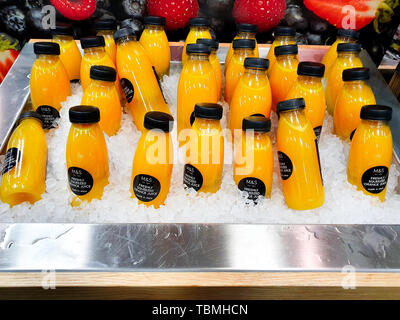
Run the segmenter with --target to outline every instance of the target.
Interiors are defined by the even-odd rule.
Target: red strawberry
[[[245,23],[256,24],[259,32],[264,32],[269,30],[275,27],[281,20],[284,16],[286,7],[286,3],[285,0],[236,0],[234,4],[233,12],[233,16],[237,24],[241,23]]]
[[[10,50],[6,50],[0,51],[0,84],[7,74],[9,70],[12,66],[19,54],[20,53],[16,50],[8,49]]]
[[[196,17],[198,12],[199,8],[197,0],[148,0],[147,7],[148,13],[149,15],[162,16],[166,18],[166,30],[174,30],[182,28],[187,26],[190,18]]]
[[[376,11],[381,0],[309,0],[303,0],[306,7],[320,17],[326,20],[330,23],[338,28],[359,30],[374,20]],[[351,25],[352,19],[352,13],[354,13],[354,25]]]
[[[56,9],[65,17],[72,20],[84,20],[88,18],[93,14],[96,9],[96,0],[50,0]]]

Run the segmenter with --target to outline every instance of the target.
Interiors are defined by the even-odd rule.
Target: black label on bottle
[[[120,81],[122,87],[125,95],[126,97],[127,102],[129,103],[133,100],[134,94],[134,87],[131,82],[127,79],[126,78],[122,78]]]
[[[252,177],[246,177],[241,180],[238,184],[239,191],[240,190],[248,193],[247,199],[252,200],[257,200],[259,196],[265,196],[266,188],[264,183],[259,179]]]
[[[318,160],[319,167],[321,180],[323,186],[323,183],[324,185],[322,174],[322,172],[320,160],[319,150],[318,143],[318,139],[315,140],[316,149]]]
[[[352,140],[354,135],[356,131],[356,129],[355,129],[351,132],[350,136],[350,140]]]
[[[50,106],[46,105],[42,105],[37,108],[36,112],[37,112],[42,116],[43,120],[43,128],[46,129],[56,128],[58,126],[57,122],[60,117],[58,110]]]
[[[318,142],[321,134],[322,128],[322,127],[323,126],[318,126],[313,129],[317,139]]]
[[[154,200],[159,194],[161,189],[161,185],[159,181],[154,177],[149,175],[144,174],[140,174],[135,176],[133,183],[133,190],[135,195],[140,201],[147,202]]]
[[[203,182],[203,178],[201,173],[198,169],[191,165],[187,163],[184,167],[184,171],[183,182],[187,187],[192,188],[196,191],[198,191],[202,186]]]
[[[5,159],[1,173],[2,175],[13,169],[16,165],[21,159],[21,151],[17,148],[13,147],[13,148],[8,149],[5,156]]]
[[[278,151],[278,158],[280,167],[280,171],[282,180],[286,180],[289,179],[293,171],[293,165],[290,159],[285,153]]]
[[[90,173],[87,171],[81,168],[77,167],[72,167],[68,168],[68,179],[70,188],[73,193],[79,196],[85,195],[90,192],[93,186],[93,179]]]
[[[389,170],[388,167],[384,166],[375,166],[365,171],[363,175],[362,176],[362,184],[366,191],[371,192],[369,193],[377,194],[383,191],[385,188],[387,184],[389,174]]]
[[[162,89],[161,83],[157,73],[154,66],[152,66],[153,71],[157,81],[159,87],[163,97],[165,103],[167,104],[167,102],[165,98],[164,93]]]

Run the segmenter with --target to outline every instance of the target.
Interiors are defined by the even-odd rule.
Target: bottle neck
[[[137,42],[137,39],[135,35],[128,35],[130,36],[123,37],[117,40],[117,45],[125,45],[131,42]]]
[[[109,81],[105,81],[93,79],[92,80],[90,84],[92,85],[92,84],[96,86],[103,86],[110,87],[114,85],[115,83],[116,82]]]
[[[84,54],[96,54],[96,55],[100,54],[105,53],[105,48],[103,47],[96,47],[92,48],[88,48],[84,49]]]
[[[245,75],[250,76],[257,76],[255,77],[261,76],[265,76],[267,75],[267,71],[266,69],[252,68],[245,68]]]
[[[295,54],[289,54],[285,55],[281,55],[276,57],[277,61],[290,60],[297,60],[297,55]]]
[[[305,115],[304,109],[293,109],[295,110],[291,110],[282,112],[279,113],[280,118],[284,118],[288,121],[294,124],[303,125],[306,116]]]
[[[244,32],[238,32],[237,35],[238,38],[243,39],[255,39],[256,35],[256,33]]]
[[[205,54],[199,54],[193,53],[188,55],[188,59],[191,61],[209,61],[209,55]]]
[[[112,30],[100,30],[97,32],[97,36],[114,36],[112,35],[116,32]]]
[[[354,43],[357,41],[353,38],[349,37],[339,36],[338,38],[339,42],[348,43]]]
[[[237,56],[248,56],[253,55],[253,50],[255,49],[247,48],[236,48],[238,49],[234,49],[234,55]]]
[[[191,26],[190,29],[191,32],[204,32],[209,31],[209,28],[205,26]]]
[[[283,43],[290,42],[294,42],[295,40],[296,39],[292,36],[277,36],[276,38],[275,36],[275,41]]]
[[[43,127],[42,123],[39,119],[33,118],[26,118],[20,121],[20,125],[23,124],[30,124],[36,127],[44,128]]]
[[[36,54],[36,59],[42,61],[52,62],[56,62],[59,61],[59,55],[54,55],[42,54],[38,54],[37,56]]]
[[[99,124],[97,123],[72,123],[71,126],[72,127],[79,129],[81,129],[85,130],[93,128],[97,125]]]
[[[72,41],[74,40],[73,36],[69,35],[54,35],[53,38],[53,40],[60,41]]]
[[[344,81],[344,86],[352,86],[357,87],[355,86],[359,87],[368,85],[368,83],[364,80],[356,80],[352,81]]]
[[[160,25],[145,25],[145,29],[151,31],[163,31],[164,29],[164,27]]]
[[[321,78],[312,76],[300,75],[299,75],[297,79],[299,79],[297,80],[303,84],[317,84],[321,83]]]
[[[380,120],[372,120],[362,119],[361,122],[362,124],[371,128],[372,128],[376,129],[388,126],[390,124],[386,121]]]
[[[359,53],[357,52],[338,52],[338,58],[345,59],[352,59],[357,58],[359,57]]]

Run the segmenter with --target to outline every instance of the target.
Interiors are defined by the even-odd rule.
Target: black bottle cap
[[[105,41],[103,36],[90,36],[88,37],[84,37],[80,39],[82,49],[92,48],[97,47],[105,47]]]
[[[242,123],[242,127],[243,131],[249,130],[253,130],[257,132],[269,132],[271,129],[271,120],[262,115],[253,115],[243,119]]]
[[[57,23],[54,29],[51,29],[51,33],[54,35],[60,35],[73,36],[73,27],[71,24],[61,23]]]
[[[282,101],[277,104],[277,109],[278,113],[285,111],[293,110],[298,109],[304,109],[305,107],[305,102],[303,98],[296,98],[294,99],[293,99]]]
[[[256,33],[258,29],[258,26],[254,24],[246,24],[242,23],[244,24],[238,24],[237,27],[237,32],[241,32]]]
[[[80,105],[80,106],[71,107],[69,110],[69,119],[71,123],[81,124],[85,124],[96,123],[100,121],[100,112],[98,108],[96,107],[84,105]]]
[[[296,45],[283,45],[281,46],[277,46],[274,48],[274,52],[275,56],[278,56],[292,54],[297,54],[298,52],[298,46]]]
[[[25,119],[32,118],[39,120],[42,124],[43,127],[44,120],[42,116],[38,113],[34,111],[28,111],[30,112],[26,112],[22,113],[18,119],[18,123]]]
[[[361,45],[357,43],[339,43],[337,47],[337,52],[360,52],[361,50]]]
[[[35,54],[60,55],[60,47],[58,43],[50,42],[38,42],[34,43],[34,52]]]
[[[147,25],[156,25],[165,26],[166,24],[166,19],[165,17],[157,16],[146,16],[144,19],[144,24]]]
[[[223,112],[223,107],[220,105],[216,103],[197,103],[195,106],[194,110],[194,114],[196,118],[203,118],[210,119],[219,120],[222,118]]]
[[[111,19],[99,19],[94,22],[94,26],[95,30],[99,31],[100,30],[116,30],[117,28],[117,23],[115,20]]]
[[[233,40],[233,49],[255,49],[256,45],[256,41],[253,39],[235,39],[237,40]]]
[[[321,63],[311,62],[300,62],[298,66],[297,73],[299,75],[317,77],[321,78],[324,76],[325,66],[325,65]]]
[[[343,82],[344,81],[350,81],[363,80],[367,80],[370,78],[369,69],[367,68],[349,68],[351,69],[347,69],[343,70],[342,75]]]
[[[156,111],[146,112],[144,119],[144,127],[149,130],[156,129],[162,130],[163,131],[167,133],[168,132],[172,131],[173,127],[173,123],[174,119],[173,118],[170,114],[162,112]]]
[[[250,58],[245,58],[244,65],[245,68],[254,68],[267,70],[269,67],[269,61],[268,59],[260,58],[248,57]]]
[[[124,27],[115,32],[113,36],[114,40],[117,41],[122,38],[130,36],[136,36],[136,34],[134,30],[132,28],[128,27]]]
[[[274,29],[274,35],[275,37],[280,36],[290,36],[294,37],[296,34],[296,30],[290,27],[284,26],[279,26]]]
[[[207,45],[201,44],[188,44],[186,47],[186,53],[189,54],[199,53],[200,54],[210,54],[211,52],[211,47]]]
[[[189,19],[189,26],[201,26],[208,27],[209,25],[209,20],[205,18],[201,17],[195,17],[197,18],[193,18]]]
[[[115,82],[117,73],[115,69],[111,67],[99,65],[95,65],[90,68],[90,78],[94,80],[97,80],[111,82]]]
[[[209,46],[213,49],[217,49],[219,48],[219,44],[218,41],[211,39],[197,39],[196,42],[196,44],[201,44]]]
[[[366,120],[375,120],[386,121],[390,121],[392,117],[392,108],[387,106],[377,105],[367,105],[362,107],[360,114],[360,118]]]
[[[358,31],[347,29],[339,29],[337,33],[338,36],[352,38],[356,40],[359,39],[360,33]]]

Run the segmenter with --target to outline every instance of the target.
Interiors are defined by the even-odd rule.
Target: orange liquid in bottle
[[[240,131],[242,128],[242,123],[243,119],[255,114],[261,114],[268,118],[270,117],[271,105],[271,89],[267,75],[268,63],[267,59],[255,58],[246,58],[245,63],[245,72],[239,81],[234,93],[230,106],[229,127],[233,135],[235,129]]]
[[[277,103],[286,99],[286,97],[294,83],[297,77],[298,60],[297,55],[297,45],[288,45],[284,46],[279,46],[275,48],[276,61],[272,68],[271,73],[269,78],[271,87],[272,97],[272,108],[276,113],[276,107]],[[283,48],[290,48],[288,49],[281,49]]]
[[[264,117],[260,116],[253,116],[243,119],[243,132],[240,143],[236,145],[235,155],[234,170],[233,178],[239,190],[247,192],[247,199],[255,201],[258,197],[263,196],[267,198],[271,196],[273,173],[273,155],[272,144],[268,133],[271,127],[271,122]]]
[[[169,191],[173,165],[173,145],[171,137],[169,133],[173,126],[173,119],[171,115],[159,112],[150,112],[146,114],[144,122],[145,130],[143,131],[137,146],[134,157],[132,171],[131,190],[132,198],[138,198],[139,203],[158,208],[163,205]]]
[[[304,101],[302,98],[284,101],[279,104],[278,110],[280,117],[277,132],[277,147],[282,183],[283,193],[288,207],[297,210],[307,210],[319,207],[324,203],[324,193],[319,158],[317,139],[309,121],[301,107],[304,107]]]
[[[170,49],[167,37],[163,26],[165,26],[165,17],[145,17],[145,24],[146,26],[140,38],[140,42],[143,47],[146,51],[148,56],[152,63],[156,71],[158,76],[162,79],[163,75],[169,75],[170,63]]]
[[[209,29],[209,24],[207,19],[201,18],[193,18],[188,21],[190,22],[189,23],[190,29],[184,44],[182,55],[182,65],[183,65],[187,62],[188,58],[186,50],[187,45],[196,43],[197,39],[212,39]]]
[[[392,135],[388,122],[391,118],[391,108],[382,106],[365,106],[361,112],[361,123],[355,132],[351,144],[349,155],[347,171],[347,176],[348,182],[356,186],[358,190],[362,190],[365,194],[377,197],[383,202],[385,199],[388,176],[390,167],[392,162],[393,150]],[[385,114],[382,118],[382,110]],[[379,109],[379,113],[375,112]],[[376,117],[377,113],[380,116]]]
[[[184,185],[193,189],[198,192],[203,192],[214,193],[218,191],[221,185],[224,157],[224,140],[220,123],[222,115],[222,107],[217,104],[200,103],[195,106],[195,118],[190,135],[190,140],[188,146],[186,163],[184,169]],[[214,109],[212,110],[204,110],[206,109]]]
[[[342,76],[343,70],[351,68],[361,67],[363,66],[358,54],[361,49],[360,45],[352,43],[348,43],[344,44],[339,44],[338,47],[339,52],[337,58],[331,67],[329,75],[327,79],[326,90],[326,95],[327,111],[331,114],[333,114],[336,101],[338,95],[342,88],[343,84]],[[347,46],[349,47],[342,47]],[[347,50],[349,51],[342,51]]]
[[[190,44],[187,48],[189,54],[189,58],[187,62],[184,66],[179,79],[177,98],[177,117],[178,139],[180,145],[183,145],[190,134],[182,130],[191,128],[190,118],[196,103],[205,102],[216,103],[218,99],[217,86],[216,80],[213,68],[209,61],[210,47],[200,44]]]
[[[103,36],[103,37],[105,41],[105,50],[109,57],[110,57],[114,64],[116,64],[116,45],[114,40],[113,35],[117,29],[117,25],[115,20],[111,19],[101,19],[96,21],[95,21],[94,25],[95,29],[97,32],[96,36]]]
[[[152,111],[158,111],[170,114],[169,108],[164,98],[157,76],[149,59],[142,45],[137,41],[132,30],[128,29],[121,29],[116,33],[117,49],[117,69],[123,85],[128,106],[136,126],[141,131],[144,129],[143,124],[145,113]]]
[[[101,199],[103,194],[104,188],[108,183],[109,173],[108,156],[107,147],[102,129],[99,125],[100,113],[98,109],[94,107],[84,106],[73,107],[69,110],[70,120],[72,122],[68,137],[66,151],[66,159],[67,165],[69,186],[74,196],[71,203],[72,206],[79,206],[83,200],[89,202],[93,199]]]
[[[324,88],[321,79],[323,76],[325,68],[323,64],[311,62],[301,62],[298,67],[298,77],[289,92],[286,98],[288,100],[296,98],[304,98],[305,102],[305,113],[312,126],[317,137],[319,139],[321,132],[325,114],[326,105]]]
[[[230,104],[235,89],[238,82],[241,77],[244,73],[244,62],[245,58],[250,57],[256,57],[254,49],[255,47],[255,41],[250,39],[239,39],[233,41],[234,54],[227,68],[225,80],[225,100]]]
[[[48,42],[39,42],[34,44],[34,49],[37,56],[31,71],[30,84],[30,89],[33,109],[35,110],[42,105],[50,106],[58,111],[61,109],[61,105],[71,93],[70,85],[68,75],[59,57],[59,44]]]
[[[344,84],[341,91],[338,96],[334,110],[334,133],[343,139],[351,138],[351,136],[360,124],[361,123],[360,114],[361,108],[366,105],[372,105],[376,103],[375,97],[370,87],[366,81],[369,77],[369,69],[365,68],[355,68],[344,70],[343,74]]]
[[[116,73],[115,69],[103,66],[93,66],[91,69],[91,78],[92,80],[90,84],[84,92],[81,103],[83,105],[93,105],[100,109],[100,120],[99,124],[103,131],[109,136],[116,134],[120,127],[121,115],[121,110],[122,110],[118,92],[115,86]]]
[[[8,143],[5,162],[1,172],[2,176],[0,190],[0,198],[2,202],[7,203],[12,207],[26,201],[33,203],[41,199],[42,194],[45,192],[45,182],[47,158],[47,145],[44,131],[43,130],[41,120],[35,117],[39,116],[34,112],[22,113],[19,124],[12,134]]]

